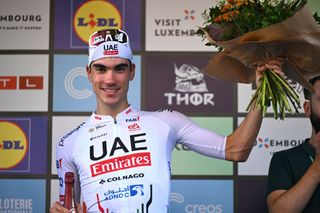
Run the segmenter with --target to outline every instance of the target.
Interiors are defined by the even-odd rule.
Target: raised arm
[[[257,135],[260,129],[262,121],[262,114],[261,110],[257,109],[251,109],[243,121],[232,134],[228,135],[226,145],[226,151],[225,156],[226,160],[241,162],[246,161],[249,155],[256,140]],[[265,64],[257,67],[256,72],[256,82],[257,86],[260,85],[260,79],[263,72],[267,69],[272,69],[279,74],[284,75],[281,68],[282,64],[282,60],[270,60]]]

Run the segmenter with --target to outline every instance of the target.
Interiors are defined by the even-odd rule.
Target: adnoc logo
[[[81,5],[75,13],[74,18],[74,28],[76,33],[80,39],[86,43],[88,42],[88,39],[93,32],[103,29],[110,28],[122,28],[122,18],[118,8],[111,3],[107,1],[101,0],[96,0],[92,1],[88,1]]]
[[[28,146],[28,141],[26,136],[22,129],[16,124],[12,122],[6,121],[0,121],[0,170],[3,169],[7,169],[11,168],[15,166],[23,160],[27,152]]]

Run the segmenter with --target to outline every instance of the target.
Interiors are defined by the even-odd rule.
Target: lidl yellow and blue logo
[[[9,121],[1,121],[0,119],[0,170],[4,170],[12,168],[19,164],[25,157],[28,150],[28,138],[25,133],[20,126],[16,123]]]
[[[80,6],[75,12],[73,20],[74,27],[74,31],[75,31],[77,35],[83,42],[88,43],[88,39],[93,32],[103,29],[122,28],[122,15],[118,9],[115,5],[108,1],[102,0],[90,0],[92,1],[87,1]]]

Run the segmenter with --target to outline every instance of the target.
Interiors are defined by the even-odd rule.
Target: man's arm
[[[320,182],[319,167],[320,169],[320,157],[318,156],[314,162],[304,175],[293,187],[288,190],[278,190],[274,191],[268,195],[267,200],[268,206],[270,213],[275,212],[288,212],[295,213],[301,212],[305,207],[311,198],[313,193]]]
[[[310,140],[314,140],[315,150],[316,148],[316,157],[311,165],[299,181],[288,190],[276,190],[270,193],[267,198],[267,202],[270,213],[285,212],[295,213],[301,212],[306,206],[310,200],[315,190],[320,182],[320,133],[318,133],[317,136],[318,139],[313,138]]]
[[[261,126],[262,120],[262,113],[260,109],[251,109],[247,115],[245,119],[238,127],[234,132],[227,137],[226,148],[225,156],[226,160],[241,162],[246,161],[250,153],[255,142]],[[265,64],[257,67],[256,72],[256,82],[257,86],[260,85],[260,79],[263,73],[267,69],[273,69],[277,74],[284,75],[281,68],[283,62],[280,58],[279,60],[270,60]]]
[[[232,161],[242,162],[247,160],[254,144],[262,122],[262,114],[261,110],[257,109],[252,109],[248,114],[244,121],[240,125],[234,132],[227,137],[226,147],[225,152],[225,159]]]

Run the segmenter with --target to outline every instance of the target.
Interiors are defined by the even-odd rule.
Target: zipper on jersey
[[[114,120],[114,124],[117,124],[117,121],[115,117]]]

